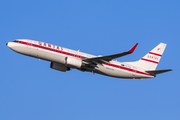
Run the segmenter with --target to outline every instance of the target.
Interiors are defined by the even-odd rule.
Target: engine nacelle
[[[67,66],[75,68],[80,68],[82,65],[82,61],[83,60],[74,58],[68,57],[66,57],[65,60],[65,66]]]
[[[71,70],[70,69],[70,68],[62,64],[57,63],[53,62],[51,62],[50,67],[53,69],[58,70],[64,72]]]

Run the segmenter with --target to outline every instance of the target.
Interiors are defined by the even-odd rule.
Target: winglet
[[[128,52],[129,53],[133,53],[136,48],[138,44],[137,42]]]

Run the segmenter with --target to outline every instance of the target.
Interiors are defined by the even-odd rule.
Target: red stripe
[[[51,48],[42,46],[32,43],[33,44],[29,44],[26,42],[22,41],[21,44],[22,44],[35,47],[47,50],[54,52],[55,52],[67,55],[79,58],[83,59],[88,57],[86,57],[82,56],[71,53],[65,52],[66,51],[62,51],[55,49]],[[154,75],[151,75],[151,74],[139,71],[129,68],[127,68],[123,66],[116,65],[114,64],[104,63],[102,64],[117,68],[125,70],[132,72],[134,72],[145,75],[152,76]]]
[[[142,58],[140,59],[146,61],[153,63],[158,64],[158,62],[146,59]]]
[[[103,63],[104,65],[108,65],[108,66],[117,68],[125,70],[136,73],[150,76],[154,76],[148,73],[143,72],[129,68],[123,66],[115,65],[116,64]]]
[[[46,50],[55,52],[67,55],[79,58],[83,59],[88,57],[86,57],[74,54],[67,52],[57,49],[53,49],[52,47],[46,47],[41,45],[33,44],[35,43],[30,43],[22,41],[20,44],[22,44],[34,47],[40,48]]]
[[[163,55],[151,52],[148,53],[151,54],[156,55],[161,57]]]

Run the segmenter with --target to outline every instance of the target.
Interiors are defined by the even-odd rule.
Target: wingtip
[[[128,52],[129,53],[133,53],[136,48],[138,44],[137,42]]]

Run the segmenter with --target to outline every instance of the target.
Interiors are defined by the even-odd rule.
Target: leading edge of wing
[[[83,59],[83,61],[90,62],[96,61],[97,62],[111,61],[113,59],[127,55],[133,53],[136,48],[138,44],[137,42],[129,51],[121,53],[110,55],[99,57],[95,57],[91,58]]]

